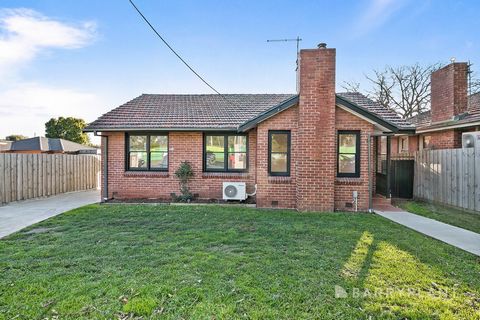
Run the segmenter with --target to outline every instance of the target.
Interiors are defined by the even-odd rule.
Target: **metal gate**
[[[390,175],[390,182],[391,198],[404,198],[409,199],[413,198],[413,192],[414,170],[414,160],[391,160]]]

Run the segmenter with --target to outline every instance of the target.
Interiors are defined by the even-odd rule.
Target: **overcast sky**
[[[326,42],[328,46],[337,48],[337,87],[344,81],[361,81],[366,89],[365,74],[388,65],[447,62],[453,57],[460,61],[470,60],[475,63],[474,70],[480,70],[480,1],[377,0],[327,1],[258,1],[227,1],[135,0],[137,4],[159,31],[190,64],[222,93],[290,93],[295,91],[295,43],[266,43],[267,39],[293,38],[299,35],[302,39],[301,48],[314,48],[320,42]],[[10,134],[44,135],[44,123],[52,117],[73,116],[84,118],[88,122],[111,109],[143,93],[211,93],[208,88],[180,63],[152,33],[126,0],[85,0],[79,1],[53,0],[17,1],[2,0],[0,11],[0,137]]]

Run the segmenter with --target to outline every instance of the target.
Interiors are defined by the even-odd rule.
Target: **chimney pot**
[[[318,46],[319,49],[325,49],[327,46],[327,44],[323,42],[321,43],[319,43]]]

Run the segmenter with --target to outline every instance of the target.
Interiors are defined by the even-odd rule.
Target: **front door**
[[[386,136],[380,136],[376,138],[376,193],[382,195],[386,197],[390,197],[390,180],[389,176],[390,150],[390,137]]]

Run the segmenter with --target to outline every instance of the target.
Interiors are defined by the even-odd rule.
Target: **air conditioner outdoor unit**
[[[465,148],[476,148],[480,149],[480,131],[476,131],[478,132],[468,132],[462,133],[462,147]]]
[[[247,196],[246,191],[246,183],[244,182],[223,182],[223,200],[246,200]]]

